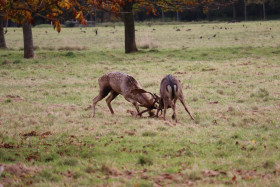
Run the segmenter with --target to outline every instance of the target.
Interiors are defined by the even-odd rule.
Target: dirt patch
[[[25,100],[21,97],[17,95],[6,95],[6,98],[9,98],[20,101],[24,101]]]
[[[127,113],[131,114],[132,117],[136,118],[137,116],[137,112],[131,110],[127,110]]]
[[[23,136],[26,136],[24,137],[29,136],[38,136],[39,135],[38,132],[34,131],[31,131],[31,132],[23,134]]]
[[[29,132],[21,135],[25,137],[34,136],[41,136],[42,138],[46,138],[45,137],[53,134],[49,131],[47,131],[41,134],[35,131],[33,131]]]
[[[187,72],[178,72],[180,71],[173,73],[175,74],[187,74]]]
[[[0,166],[3,170],[2,176],[0,182],[0,187],[2,183],[5,187],[6,185],[8,186],[12,184],[14,181],[19,179],[24,180],[25,178],[29,178],[37,173],[40,170],[36,167],[28,167],[21,163],[15,163],[17,164],[7,165],[2,165]],[[4,176],[3,173],[6,173]]]
[[[17,102],[22,101],[27,101],[21,97],[17,95],[7,95],[4,97],[0,98],[0,102],[4,101],[9,102],[13,101]]]

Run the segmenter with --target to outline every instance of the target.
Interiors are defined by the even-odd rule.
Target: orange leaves
[[[84,14],[80,11],[77,13],[76,13],[75,17],[76,19],[80,19],[83,15]]]
[[[87,10],[86,7],[79,4],[79,1],[75,0],[36,0],[16,1],[0,0],[0,12],[5,11],[9,17],[11,19],[15,22],[21,24],[25,22],[32,23],[34,16],[38,15],[47,19],[53,23],[53,27],[59,32],[61,31],[60,17],[67,11],[73,9],[73,15],[80,23],[85,25],[86,21],[83,15],[82,11]],[[75,10],[75,6],[77,9],[78,11]]]
[[[101,8],[104,9],[106,8],[106,5],[103,1],[101,4]]]
[[[59,32],[61,31],[61,26],[59,21],[53,21],[53,26],[55,30],[56,28],[57,32]]]
[[[4,21],[5,20],[9,17],[8,16],[6,13],[3,17]]]
[[[8,0],[0,0],[0,8],[1,10],[1,6],[5,6],[7,1]]]
[[[58,4],[58,6],[67,10],[68,10],[73,6],[73,2],[72,4],[69,0],[62,0],[64,1],[59,1]]]
[[[81,11],[77,12],[73,10],[73,12],[76,12],[75,19],[77,19],[78,20],[80,24],[86,25],[87,23],[83,15],[83,12]]]

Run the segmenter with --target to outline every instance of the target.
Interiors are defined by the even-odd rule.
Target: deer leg
[[[192,116],[187,107],[183,98],[181,97],[179,97],[179,99],[187,112],[190,116],[192,120],[194,120],[193,116]]]
[[[115,98],[120,94],[116,92],[112,90],[111,89],[111,94],[109,96],[106,100],[106,102],[111,113],[112,114],[114,114],[114,112],[111,106],[111,101],[115,99]]]
[[[132,103],[135,107],[137,111],[137,114],[140,116],[142,116],[142,113],[141,115],[139,107],[137,103],[138,102],[133,102],[135,103]]]
[[[134,105],[137,111],[137,115],[141,116],[143,114],[141,113],[140,112],[140,111],[138,103],[132,99],[128,97],[125,97],[126,100]]]
[[[160,109],[158,108],[157,110],[156,117],[158,117],[158,114]]]
[[[162,103],[160,102],[157,110],[156,116],[157,118],[160,110],[161,114],[162,116],[163,101]]]
[[[148,112],[149,113],[149,117],[153,117],[154,115],[154,113],[150,110],[152,109],[145,109],[147,110],[143,110],[143,111],[137,114],[140,116],[142,116],[143,113]]]
[[[140,116],[142,116],[143,113],[150,111],[150,109],[147,109],[137,114]]]
[[[107,96],[111,89],[110,87],[104,87],[106,88],[101,88],[99,92],[99,95],[97,96],[93,99],[92,110],[92,117],[96,116],[95,115],[95,107],[97,103],[98,102]]]
[[[169,102],[168,103],[165,99],[163,102],[164,102],[164,107],[163,118],[165,121],[166,117],[165,119],[167,107]]]
[[[154,117],[155,115],[153,111],[149,109],[148,111],[149,115],[149,117]]]
[[[177,124],[176,108],[176,104],[177,98],[175,98],[174,100],[174,104],[173,102],[171,106],[173,110],[172,120],[173,119],[174,121],[174,118]]]

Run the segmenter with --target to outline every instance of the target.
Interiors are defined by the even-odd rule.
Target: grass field
[[[225,186],[229,185],[240,186],[280,186],[280,21],[261,22],[219,23],[188,23],[157,25],[140,24],[136,26],[137,45],[140,51],[132,54],[124,54],[124,41],[123,26],[99,26],[97,36],[94,28],[63,28],[61,33],[57,34],[52,28],[33,28],[35,50],[35,58],[30,60],[23,59],[22,43],[22,30],[18,28],[10,28],[6,38],[8,50],[0,50],[0,166],[0,182],[6,186],[168,186]],[[116,115],[111,115],[104,99],[98,103],[95,118],[90,118],[91,110],[88,110],[94,97],[98,94],[98,78],[104,74],[113,71],[119,71],[132,75],[146,90],[159,94],[160,81],[166,74],[173,74],[181,80],[187,105],[196,118],[193,122],[178,101],[177,106],[178,124],[171,120],[172,110],[168,110],[166,122],[161,119],[132,117],[128,111],[136,109],[121,96],[111,103]]]

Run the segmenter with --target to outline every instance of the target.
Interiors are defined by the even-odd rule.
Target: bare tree
[[[0,48],[5,48],[3,49],[7,48],[5,40],[4,31],[3,20],[3,16],[0,15]]]
[[[25,23],[24,22],[22,26],[23,28],[24,47],[24,58],[33,58],[34,56],[33,42],[32,31],[32,25],[26,22]]]

